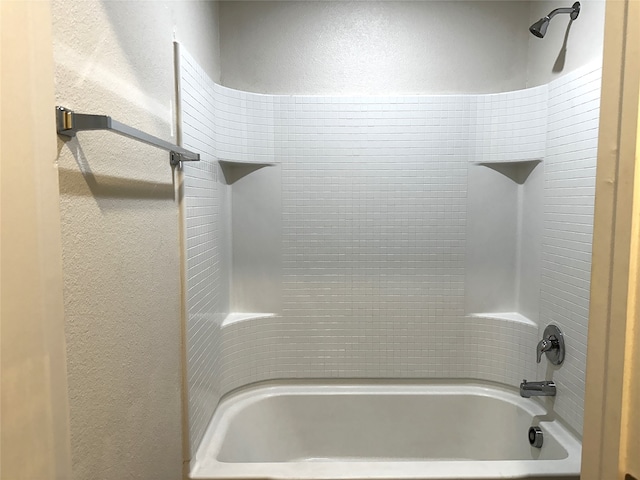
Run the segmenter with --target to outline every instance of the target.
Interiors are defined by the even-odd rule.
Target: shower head
[[[545,34],[550,21],[550,17],[545,16],[530,26],[529,31],[534,35],[539,38],[543,38]]]
[[[536,22],[529,28],[530,32],[537,37],[543,38],[545,34],[551,19],[557,14],[566,13],[570,14],[571,20],[575,20],[578,16],[580,12],[580,2],[576,2],[569,8],[559,8],[554,10],[547,15]]]

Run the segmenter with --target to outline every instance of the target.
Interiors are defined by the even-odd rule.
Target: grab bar
[[[173,166],[179,165],[183,161],[200,161],[200,155],[185,149],[176,145],[114,120],[110,116],[102,115],[83,114],[77,113],[64,107],[56,106],[56,115],[57,133],[62,136],[70,138],[74,137],[78,131],[97,130],[107,130],[118,134],[162,149],[170,152],[170,164]]]

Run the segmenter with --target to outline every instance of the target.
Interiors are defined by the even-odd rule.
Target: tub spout
[[[532,396],[556,396],[556,387],[555,382],[551,381],[529,382],[525,379],[520,385],[520,395],[523,397],[528,398]]]

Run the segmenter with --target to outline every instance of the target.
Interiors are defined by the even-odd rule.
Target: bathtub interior
[[[507,459],[522,460],[535,458],[554,460],[567,458],[567,452],[553,436],[546,439],[546,448],[536,451],[525,442],[525,433],[532,424],[531,414],[517,405],[476,391],[449,395],[438,393],[426,401],[423,395],[382,393],[372,396],[357,392],[347,395],[319,391],[312,395],[297,393],[278,393],[248,402],[240,408],[233,408],[221,431],[224,438],[216,460],[223,462],[275,462],[365,459],[369,461],[410,460],[500,460]],[[521,442],[514,442],[512,436],[503,434],[510,431],[520,432]]]
[[[568,432],[539,401],[522,398],[510,389],[488,384],[441,382],[430,384],[403,385],[393,384],[270,384],[253,387],[229,396],[220,404],[192,464],[192,478],[222,478],[255,474],[278,478],[300,477],[304,478],[349,477],[355,471],[373,478],[466,478],[531,478],[535,475],[559,475],[570,478],[579,474],[581,449],[579,441]],[[528,428],[534,424],[542,428],[545,438],[541,449],[530,447],[527,437]]]

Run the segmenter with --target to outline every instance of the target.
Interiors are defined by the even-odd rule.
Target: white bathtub
[[[521,398],[514,390],[476,384],[434,384],[430,385],[295,385],[266,386],[253,388],[228,397],[218,407],[192,463],[191,477],[201,479],[499,479],[505,478],[550,479],[578,479],[582,445],[557,421],[552,421],[539,401]],[[529,446],[527,432],[531,425],[538,425],[544,431],[544,444],[540,449]]]

